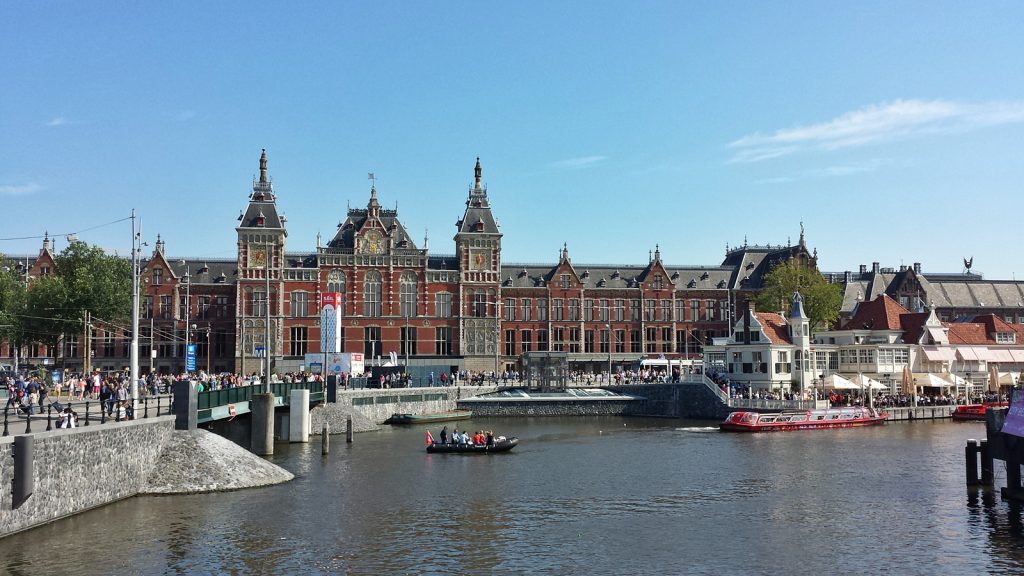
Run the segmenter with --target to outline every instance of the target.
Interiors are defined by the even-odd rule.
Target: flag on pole
[[[375,179],[375,177],[374,173],[370,172],[368,174],[368,179],[373,180]]]

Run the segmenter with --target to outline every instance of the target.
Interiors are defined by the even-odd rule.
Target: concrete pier
[[[251,411],[251,429],[250,450],[256,455],[272,455],[274,451],[274,420],[275,398],[272,393],[254,394],[250,403]]]
[[[289,422],[288,441],[294,443],[307,443],[309,440],[310,416],[309,401],[310,392],[306,389],[294,389],[290,391],[289,404]]]

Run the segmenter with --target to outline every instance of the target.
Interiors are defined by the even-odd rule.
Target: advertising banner
[[[342,293],[334,292],[326,292],[321,295],[321,352],[339,352],[341,348],[341,331]]]
[[[1024,390],[1014,390],[1012,402],[1009,409],[1003,426],[1001,432],[1021,437],[1024,437]]]

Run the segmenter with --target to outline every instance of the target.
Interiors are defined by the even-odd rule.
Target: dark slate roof
[[[499,229],[490,208],[486,187],[477,187],[469,189],[469,196],[466,202],[466,210],[462,218],[456,224],[459,233],[471,233],[500,234]]]
[[[371,218],[371,207],[378,213],[377,219],[386,236],[390,239],[393,252],[418,251],[417,246],[399,219],[397,209],[391,210],[379,208],[376,197],[376,191],[374,187],[371,191],[371,199],[366,209],[349,209],[346,220],[339,224],[339,228],[332,240],[328,241],[328,247],[334,250],[350,253],[355,249],[355,237]]]
[[[724,267],[730,267],[734,269],[734,273],[730,281],[730,287],[740,289],[759,289],[763,284],[764,277],[774,266],[791,258],[804,248],[800,245],[794,246],[756,246],[752,245],[736,248],[728,251],[722,265]]]
[[[446,255],[434,254],[428,256],[428,269],[433,270],[448,270],[457,271],[459,267],[458,257],[454,255]]]
[[[237,261],[233,259],[214,259],[192,258],[183,259],[179,257],[169,257],[165,259],[175,276],[181,279],[186,273],[186,269],[192,276],[192,283],[197,284],[213,284],[232,283],[237,281],[238,275]]]
[[[600,288],[617,289],[637,287],[648,267],[632,265],[586,264],[574,264],[573,268],[586,289]],[[669,276],[667,280],[673,284],[677,290],[688,289],[725,289],[734,270],[727,267],[685,267],[664,265]],[[501,271],[501,287],[542,287],[553,280],[558,264],[537,264],[503,263]]]

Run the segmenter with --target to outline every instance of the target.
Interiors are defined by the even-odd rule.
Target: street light
[[[209,323],[206,328],[207,346],[206,354],[207,358],[207,363],[206,370],[208,376],[210,373],[210,363],[212,350],[211,343],[211,329]]]
[[[608,338],[607,336],[608,354],[608,382],[610,386],[612,382],[612,329],[610,323],[606,323],[605,326],[607,328]]]
[[[191,283],[190,266],[185,260],[181,260],[180,264],[186,267],[186,272],[182,279],[185,283],[186,289],[186,298],[183,313],[183,319],[185,323],[185,373],[189,374],[187,357],[190,341],[190,326],[189,322],[190,316],[190,287]]]

